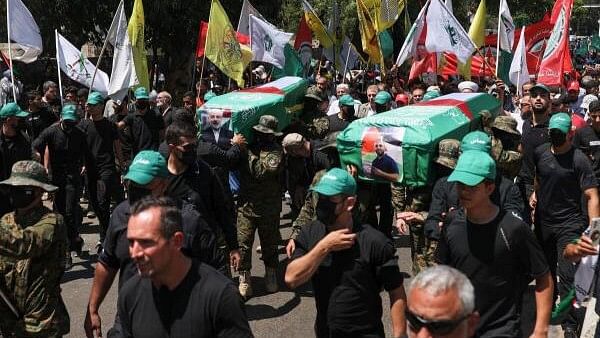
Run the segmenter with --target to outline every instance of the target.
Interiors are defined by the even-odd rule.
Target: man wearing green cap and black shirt
[[[255,234],[257,230],[260,238],[262,253],[262,259],[265,265],[265,283],[266,291],[272,293],[278,290],[277,268],[279,264],[278,255],[278,246],[281,240],[279,225],[281,206],[281,183],[283,168],[283,151],[280,145],[275,141],[275,137],[280,136],[277,118],[271,115],[264,115],[259,118],[259,123],[253,127],[254,133],[254,139],[241,159],[240,169],[240,190],[238,200],[237,227],[239,244],[241,257],[239,267],[240,280],[239,289],[241,296],[248,299],[252,295],[251,276],[250,272],[252,265],[252,251]]]
[[[391,241],[377,230],[368,225],[362,225],[354,221],[352,212],[356,202],[356,182],[348,172],[338,168],[333,168],[327,172],[312,189],[320,196],[316,208],[317,220],[303,227],[296,239],[296,246],[285,274],[285,283],[292,288],[296,288],[312,280],[315,297],[317,312],[315,324],[316,337],[354,337],[358,336],[383,337],[382,306],[379,292],[383,288],[389,293],[391,307],[390,312],[394,337],[405,335],[406,325],[404,317],[406,295],[403,286],[403,277],[399,270],[395,249]]]
[[[139,152],[143,150],[158,150],[159,145],[162,138],[165,127],[164,121],[160,115],[154,110],[150,109],[149,102],[149,95],[145,87],[139,87],[134,92],[135,100],[135,112],[129,115],[121,121],[117,123],[118,128],[125,128],[126,126],[130,128],[132,137],[132,154],[133,158]]]
[[[496,167],[494,160],[485,152],[471,150],[463,153],[459,158],[456,167],[448,179],[449,182],[456,182],[461,208],[449,213],[442,231],[436,253],[436,263],[450,265],[466,274],[475,288],[476,309],[481,317],[476,333],[476,337],[521,337],[520,309],[523,293],[532,278],[536,280],[536,321],[532,337],[547,337],[552,304],[553,284],[549,268],[539,244],[531,230],[517,215],[498,206],[489,197],[495,189]]]
[[[141,151],[134,159],[124,179],[128,187],[128,199],[119,204],[112,213],[102,252],[99,254],[90,295],[84,327],[88,337],[95,337],[101,330],[101,324],[98,310],[104,298],[108,292],[119,271],[119,288],[128,280],[137,273],[137,269],[129,254],[127,235],[127,226],[130,215],[130,207],[145,196],[164,197],[168,184],[168,171],[165,159],[158,152],[150,151]],[[182,213],[183,221],[183,231],[185,236],[184,253],[189,256],[196,258],[223,272],[226,267],[223,257],[216,250],[215,236],[203,217],[191,204],[179,201],[178,206]],[[120,323],[118,317],[113,328],[108,334],[109,337],[120,337]]]
[[[91,118],[82,120],[77,126],[87,134],[87,143],[91,151],[93,163],[97,177],[97,181],[91,181],[88,176],[88,186],[91,204],[98,217],[100,228],[100,240],[98,244],[99,252],[101,247],[110,218],[110,204],[113,193],[119,183],[115,162],[115,154],[121,167],[123,162],[120,153],[120,145],[116,125],[103,116],[104,106],[104,97],[98,92],[91,92],[87,98],[86,107],[86,114]]]
[[[8,103],[0,109],[0,121],[1,125],[0,134],[0,180],[7,179],[10,175],[13,164],[22,160],[28,160],[32,158],[32,154],[30,141],[23,134],[19,129],[19,121],[29,116],[29,114],[25,112],[15,103]],[[9,203],[0,203],[0,216],[9,211],[13,210]],[[0,190],[0,199],[4,201],[8,201],[8,196],[5,196]]]
[[[549,124],[550,143],[542,145],[535,149],[533,156],[536,178],[538,185],[529,202],[534,211],[534,221],[536,234],[542,246],[554,278],[558,275],[560,280],[558,288],[561,297],[565,297],[572,288],[575,270],[574,266],[562,258],[562,254],[569,243],[575,239],[579,238],[593,218],[600,216],[600,207],[598,193],[597,182],[588,158],[582,152],[571,145],[571,117],[565,113],[557,113],[551,117]],[[565,337],[575,334],[578,324],[574,314],[572,310],[562,324],[565,331]],[[583,211],[587,210],[587,216]]]
[[[79,119],[74,105],[65,105],[62,110],[60,122],[45,129],[33,143],[34,150],[38,152],[38,156],[48,147],[50,165],[47,169],[52,176],[52,183],[59,188],[54,197],[54,210],[62,214],[67,226],[71,251],[80,252],[83,245],[83,240],[79,235],[78,222],[78,216],[80,212],[79,199],[81,195],[81,174],[85,167],[89,179],[93,180],[97,178],[90,150],[88,146],[85,133],[76,126]]]
[[[336,132],[343,131],[350,123],[356,119],[355,114],[355,105],[353,97],[348,94],[344,94],[338,101],[340,110],[337,114],[333,115],[327,116],[328,124],[328,134]]]
[[[375,107],[375,113],[377,114],[391,110],[392,96],[387,91],[383,90],[378,92],[374,99]]]
[[[0,182],[0,188],[8,189],[15,211],[4,215],[0,220],[0,289],[7,299],[0,299],[0,332],[6,337],[61,337],[69,332],[69,318],[60,293],[60,282],[65,269],[65,256],[68,251],[67,231],[62,217],[42,205],[42,193],[56,191],[57,187],[50,184],[44,167],[35,161],[20,161],[14,164],[10,178]]]

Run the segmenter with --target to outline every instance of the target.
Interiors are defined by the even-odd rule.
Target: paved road
[[[263,282],[264,267],[253,249],[253,260],[252,279],[255,296],[246,303],[246,308],[251,327],[256,337],[314,337],[313,326],[315,318],[315,308],[314,299],[309,285],[294,291],[285,288],[280,272],[280,292],[273,294],[266,294]],[[79,338],[84,337],[83,322],[92,281],[96,257],[94,248],[98,238],[98,228],[96,219],[86,219],[82,232],[82,236],[85,240],[84,253],[82,257],[74,259],[74,267],[65,273],[62,286],[62,294],[71,318],[71,332],[67,337]],[[116,312],[117,290],[116,280],[102,305],[100,313],[103,321],[103,332],[105,337]],[[410,250],[403,244],[397,251],[401,271],[411,272]],[[527,326],[532,324],[535,317],[534,312],[535,302],[525,302],[523,319],[524,325],[524,332],[530,332]],[[382,294],[384,313],[383,314],[386,336],[391,336],[389,313],[389,302],[386,294]],[[284,219],[281,223],[282,238],[286,238],[290,231],[290,221]],[[282,247],[280,258],[282,262],[281,271],[283,271],[286,258]],[[563,336],[555,333],[549,337]],[[290,210],[284,207],[283,214]]]

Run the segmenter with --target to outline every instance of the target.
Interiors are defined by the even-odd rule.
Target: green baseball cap
[[[97,92],[94,91],[89,94],[86,103],[90,105],[96,105],[104,103],[104,98],[101,93]]]
[[[428,101],[435,98],[440,97],[440,95],[439,91],[435,90],[430,90],[432,91],[427,91],[424,95],[422,101]]]
[[[565,113],[558,113],[551,116],[549,123],[549,130],[552,129],[556,129],[560,130],[563,134],[568,134],[571,129],[571,119],[569,115]]]
[[[340,106],[354,106],[354,100],[352,96],[348,94],[346,94],[340,97],[338,102]]]
[[[392,100],[392,96],[386,91],[379,91],[376,95],[374,99],[374,102],[377,104],[384,105],[388,103]]]
[[[155,151],[146,150],[138,153],[130,165],[127,173],[124,177],[124,179],[130,180],[139,185],[148,185],[154,178],[159,177],[163,178],[169,175],[165,159],[160,153]]]
[[[348,195],[355,195],[357,186],[353,177],[345,170],[338,168],[333,168],[328,171],[315,186],[310,189],[321,195],[328,196],[333,196],[341,194]]]
[[[17,103],[11,102],[3,106],[0,110],[0,118],[17,117],[27,117],[29,114],[21,109]]]
[[[134,96],[136,99],[137,100],[149,100],[149,95],[147,89],[143,87],[138,87],[134,92]]]
[[[543,91],[547,93],[548,94],[550,94],[550,90],[546,85],[539,83],[530,88],[530,93],[535,92]]]
[[[461,142],[461,151],[464,152],[472,150],[481,151],[488,153],[490,153],[491,149],[491,140],[489,135],[481,131],[473,131],[464,136]]]
[[[496,174],[496,164],[492,157],[486,152],[475,150],[471,150],[463,153],[459,158],[455,168],[451,175],[448,178],[447,182],[459,182],[469,186],[475,186],[482,182],[484,179],[495,180]]]
[[[217,96],[212,90],[208,91],[204,96],[204,101],[207,102],[211,99]]]
[[[78,117],[76,106],[71,104],[70,104],[63,106],[61,113],[61,119],[67,121],[67,120],[74,121],[78,121],[79,119],[79,115]]]

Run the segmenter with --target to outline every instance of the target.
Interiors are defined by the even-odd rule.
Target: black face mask
[[[67,133],[71,133],[74,127],[75,127],[75,123],[69,122],[64,122],[63,120],[62,125],[62,129]]]
[[[11,195],[10,197],[13,208],[19,209],[27,207],[32,204],[32,203],[36,198],[35,190],[30,188],[16,187],[12,188],[10,193]]]
[[[139,101],[135,103],[135,105],[137,109],[142,111],[148,108],[149,106],[149,102],[141,102]]]
[[[551,143],[553,147],[558,147],[562,145],[566,142],[566,134],[563,133],[557,130],[550,130],[549,134]]]
[[[20,131],[22,130],[26,130],[27,128],[27,121],[24,119],[19,119],[17,124],[16,129]]]
[[[184,152],[181,152],[181,156],[179,158],[180,161],[189,166],[190,165],[194,164],[196,161],[196,151],[195,149],[193,150],[188,150]]]
[[[130,185],[128,189],[128,199],[131,205],[143,198],[143,197],[148,196],[152,194],[152,190],[142,187],[131,185]]]
[[[337,204],[331,201],[327,198],[320,198],[318,201],[315,209],[317,218],[318,220],[327,226],[332,226],[338,216],[335,213]]]

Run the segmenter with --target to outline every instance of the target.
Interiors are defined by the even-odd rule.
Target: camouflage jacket
[[[509,179],[513,180],[519,173],[521,169],[522,161],[522,154],[517,151],[504,149],[500,140],[494,137],[492,139],[492,147],[491,152],[492,156],[496,161],[497,165],[497,169],[501,172],[501,174]]]
[[[431,201],[431,187],[429,186],[415,188],[406,186],[398,183],[393,183],[391,188],[392,196],[392,204],[396,212],[397,213],[407,211],[419,213],[426,219],[428,215],[429,206]]]
[[[283,169],[283,150],[278,144],[273,143],[261,148],[255,145],[248,149],[245,158],[241,160],[240,171],[240,188],[238,205],[246,216],[253,217],[279,215],[281,208],[281,189]]]
[[[7,306],[0,301],[0,327],[4,330],[12,331],[17,337],[30,336],[42,336],[46,337],[57,336],[68,333],[69,329],[69,318],[60,294],[60,282],[65,269],[65,261],[68,250],[67,230],[62,217],[52,212],[47,207],[41,207],[22,217],[16,217],[14,212],[4,215],[0,220],[0,287],[19,312],[20,318],[16,320]]]

